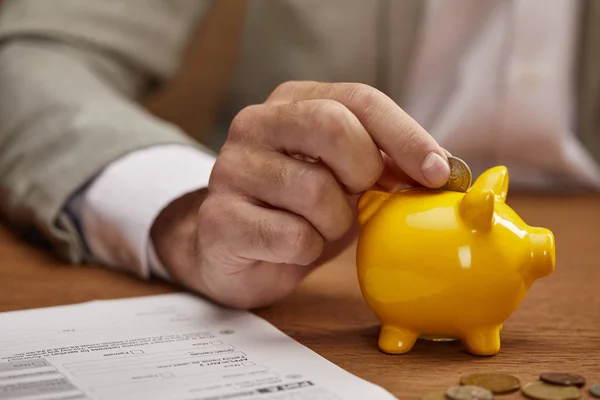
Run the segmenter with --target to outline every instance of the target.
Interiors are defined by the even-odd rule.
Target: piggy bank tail
[[[362,194],[359,200],[357,206],[358,223],[363,227],[369,220],[377,211],[386,200],[392,196],[391,194],[386,192],[374,190],[370,190]]]

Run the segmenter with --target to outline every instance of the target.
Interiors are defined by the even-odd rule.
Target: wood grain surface
[[[555,234],[557,245],[557,268],[554,274],[535,283],[522,305],[504,325],[501,352],[494,357],[476,357],[466,354],[459,342],[437,343],[420,341],[409,354],[398,356],[384,355],[377,350],[378,322],[362,299],[356,279],[353,248],[309,277],[292,296],[272,307],[255,312],[298,341],[349,372],[385,388],[401,399],[416,399],[430,391],[441,390],[456,384],[462,375],[474,372],[507,372],[515,375],[524,383],[537,379],[539,373],[549,371],[567,371],[584,375],[590,384],[600,379],[600,196],[520,196],[509,197],[509,203],[529,224],[550,228]],[[62,264],[44,253],[21,242],[5,230],[0,229],[0,311],[15,310],[75,303],[89,300],[121,298],[172,292],[178,289],[159,282],[141,282],[136,278],[95,266],[74,267]],[[522,394],[516,393],[503,398],[522,398]],[[582,398],[591,398],[585,389]]]

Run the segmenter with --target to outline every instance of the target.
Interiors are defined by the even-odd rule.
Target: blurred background
[[[485,168],[504,164],[510,169],[511,189],[554,191],[569,193],[600,190],[600,8],[596,0],[107,0],[0,0],[0,211],[11,220],[37,229],[61,243],[53,227],[70,224],[60,216],[67,199],[81,190],[121,152],[172,139],[181,132],[217,154],[226,139],[231,120],[246,106],[262,103],[277,86],[288,81],[356,82],[376,88],[391,98],[430,133],[444,148],[469,163],[475,179]]]

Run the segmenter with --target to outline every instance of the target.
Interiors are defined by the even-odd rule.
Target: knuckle
[[[273,116],[280,124],[284,125],[297,118],[302,116],[303,108],[301,102],[295,101],[291,101],[289,102],[275,105],[270,107],[271,111],[272,109]]]
[[[226,145],[223,148],[216,160],[210,175],[209,183],[209,187],[217,191],[225,185],[229,184],[235,176],[240,167],[240,163],[242,163],[243,153],[238,152]]]
[[[299,181],[303,189],[304,194],[302,202],[306,208],[311,208],[321,206],[326,203],[332,192],[334,182],[330,177],[327,172],[319,168],[305,168],[302,172],[302,176]]]
[[[305,254],[309,251],[313,241],[312,236],[314,233],[312,227],[306,222],[298,220],[283,227],[283,232],[279,235],[282,247],[284,251],[283,257],[290,262],[293,262],[305,258]]]
[[[351,84],[348,93],[348,101],[353,107],[355,115],[361,120],[367,118],[372,118],[378,114],[381,109],[381,92],[369,85],[359,83],[357,84]]]
[[[335,226],[332,226],[331,229],[330,237],[327,239],[331,241],[336,241],[341,239],[345,237],[353,227],[354,222],[352,218],[351,210],[349,210],[347,216],[342,217],[338,218],[335,222]]]
[[[217,237],[222,230],[223,226],[227,224],[227,214],[225,211],[224,202],[217,196],[209,194],[198,210],[197,221],[199,236],[203,237],[207,236],[212,237]]]
[[[290,184],[288,169],[285,162],[283,160],[275,159],[269,159],[261,163],[260,170],[259,174],[266,179],[278,189],[285,188]]]
[[[252,134],[258,121],[264,116],[263,105],[251,105],[240,110],[232,120],[228,133],[228,139],[233,140],[242,140]]]
[[[347,136],[348,122],[348,115],[349,111],[339,102],[331,100],[322,101],[321,103],[310,112],[309,118],[310,124],[318,133],[326,135],[331,140],[335,142]]]
[[[276,86],[271,95],[271,97],[275,97],[291,95],[298,88],[300,84],[299,82],[291,80],[292,81],[287,81],[283,82]]]
[[[336,239],[340,239],[344,236],[351,230],[354,225],[355,224],[353,211],[349,205],[346,205],[345,210],[346,208],[346,214],[341,220],[340,226],[341,226],[339,235]]]
[[[364,172],[364,176],[362,184],[363,187],[359,188],[359,192],[366,190],[376,184],[380,179],[384,169],[384,165],[383,161],[381,157],[375,157],[371,162],[367,162],[363,170]]]
[[[277,244],[274,239],[274,226],[266,219],[262,218],[255,221],[256,226],[255,227],[256,235],[252,237],[252,246],[258,248],[267,249],[272,252],[277,253]]]

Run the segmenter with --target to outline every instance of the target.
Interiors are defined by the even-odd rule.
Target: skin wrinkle
[[[285,92],[291,92],[298,98],[300,90],[293,88],[300,87],[309,87],[313,92],[313,96],[321,95],[320,90],[325,96],[336,97],[340,97],[339,93],[344,90],[336,90],[334,85],[330,85],[318,83],[306,82],[296,83],[292,82],[281,86],[281,87],[273,97],[278,98],[289,94]],[[398,131],[404,131],[411,135],[419,136],[421,129],[424,135],[428,134],[415,122],[409,119],[409,123],[403,124],[399,127]],[[346,97],[352,101],[357,102],[353,99],[363,88],[363,86],[351,84],[340,84],[346,90],[351,89],[351,94]],[[366,92],[375,93],[370,96],[383,96],[384,100],[389,98],[378,91],[367,86]],[[368,110],[370,114],[375,113],[375,117],[381,113],[381,111],[372,112]],[[393,144],[389,147],[393,149],[400,147]],[[380,115],[381,118],[391,118],[391,116]],[[375,119],[372,115],[367,120],[367,122]],[[421,180],[423,177],[420,171],[414,171],[420,175]],[[406,117],[406,113],[400,109],[401,114]],[[410,182],[416,182],[411,177]],[[415,127],[410,126],[414,124],[417,126],[415,131]],[[393,107],[397,107],[394,102]],[[377,141],[373,136],[373,141]],[[396,158],[400,157],[396,154]],[[378,175],[382,174],[378,171]],[[381,142],[379,145],[382,146]]]
[[[380,106],[368,119],[370,121],[377,120],[382,124],[393,127],[391,131],[404,133],[401,135],[390,136],[391,141],[390,146],[393,154],[388,154],[394,158],[401,158],[402,155],[407,154],[411,154],[415,149],[414,147],[406,144],[415,143],[420,143],[419,136],[427,134],[424,130],[422,131],[415,127],[415,123],[402,119],[394,118],[393,114],[382,112],[383,107]],[[384,143],[378,143],[379,146],[383,147]],[[402,152],[397,150],[402,148]],[[392,123],[397,120],[396,124]]]
[[[220,206],[211,207],[211,213],[203,213],[203,218],[199,225],[199,229],[204,229],[213,233],[212,235],[208,235],[208,238],[218,238],[221,233],[226,236],[230,235],[229,228],[224,231],[217,227],[232,227],[231,222],[235,221],[237,217],[232,212],[222,211],[219,210]],[[231,246],[218,246],[213,249],[214,255],[225,264],[230,264],[232,265],[239,264],[241,259],[248,264],[239,270],[242,272],[251,266],[252,260],[236,255],[230,260],[231,256],[235,254]],[[197,249],[201,251],[203,244],[208,244],[207,248],[210,248],[211,242],[205,243],[199,240],[197,245]],[[198,254],[198,259],[207,261],[207,255],[204,251]],[[227,268],[223,266],[217,269],[224,274],[228,274]],[[233,241],[226,241],[220,243],[232,243],[239,244],[238,240]],[[205,227],[208,222],[209,228]],[[213,265],[209,261],[208,265]]]
[[[420,183],[428,185],[419,165],[415,162],[410,162],[411,157],[405,157],[405,153],[396,151],[399,147],[396,141],[404,139],[402,134],[415,135],[422,144],[419,150],[428,152],[428,147],[438,152],[445,159],[445,155],[433,139],[394,102],[387,96],[376,89],[360,84],[343,83],[334,85],[322,84],[316,84],[312,82],[298,83],[299,88],[304,88],[304,91],[300,89],[295,90],[295,100],[308,99],[317,97],[328,96],[345,104],[359,119],[370,132],[376,132],[378,135],[372,135],[372,139],[380,148],[393,157],[397,164],[410,175],[412,179],[417,179]],[[407,120],[406,131],[390,130],[382,121],[391,118]],[[379,104],[380,110],[373,111],[369,109],[372,104]],[[367,100],[360,100],[366,96]],[[367,105],[360,105],[364,101]],[[369,94],[361,94],[365,91]]]
[[[402,125],[397,128],[405,133],[401,141],[399,137],[395,138],[398,143],[394,143],[394,149],[401,149],[402,155],[408,154],[412,154],[419,148],[420,142],[419,137],[422,133],[414,129],[409,126],[402,126]],[[424,159],[431,152],[425,152],[423,158]],[[432,147],[431,151],[435,150]]]
[[[245,222],[246,229],[244,231],[249,236],[251,245],[257,248],[265,250],[271,253],[276,258],[282,259],[274,250],[274,248],[278,247],[273,244],[274,230],[270,222],[265,218],[261,218],[256,221],[251,222],[247,220]]]
[[[352,110],[360,121],[369,121],[381,118],[383,106],[376,101],[378,96],[385,96],[383,93],[371,87],[364,85],[358,85],[351,88],[347,96],[348,102],[353,105]],[[346,91],[349,90],[345,88]]]
[[[268,180],[276,185],[278,189],[286,188],[287,185],[295,183],[289,178],[290,172],[284,165],[284,161],[278,158],[274,159],[270,159],[265,156],[261,163],[258,164],[259,170],[258,172],[263,176],[266,176]]]
[[[322,107],[312,109],[309,117],[315,118],[316,130],[324,133],[326,144],[322,146],[327,154],[337,154],[339,159],[348,158],[344,164],[349,165],[364,165],[366,161],[374,161],[374,167],[362,168],[358,172],[355,183],[344,182],[345,186],[353,193],[358,193],[373,185],[377,180],[383,167],[383,162],[375,145],[371,143],[370,136],[356,117],[342,103],[332,100]],[[340,152],[339,149],[351,149],[351,151]],[[362,177],[367,175],[369,178]]]
[[[330,100],[339,106],[339,116],[335,116],[335,121],[340,124],[339,129],[332,129],[332,132],[338,132],[328,137],[335,139],[329,141],[329,149],[334,152],[345,144],[349,147],[354,147],[350,145],[356,143],[356,148],[362,150],[355,152],[351,151],[342,153],[345,157],[346,155],[358,157],[357,159],[349,160],[350,165],[358,165],[363,164],[364,159],[369,160],[373,160],[376,165],[372,168],[361,168],[360,172],[373,170],[373,173],[364,172],[370,178],[360,179],[365,183],[350,190],[354,194],[363,191],[375,184],[383,169],[383,161],[377,148],[374,144],[370,135],[366,130],[360,121],[360,118],[353,113],[343,104],[335,100]],[[366,153],[365,146],[372,147],[373,153],[373,157],[361,157]],[[357,140],[351,140],[350,135],[359,132],[364,135],[356,135]],[[360,139],[364,139],[362,143],[358,143]],[[342,132],[347,134],[338,134]]]
[[[304,209],[306,214],[313,210],[319,210],[321,205],[325,204],[329,204],[334,211],[331,212],[338,218],[334,218],[329,213],[321,218],[316,218],[313,211],[313,217],[318,221],[323,221],[328,217],[329,226],[325,226],[317,227],[318,223],[307,218],[322,236],[329,240],[335,240],[342,236],[347,230],[351,224],[352,213],[344,194],[340,189],[332,175],[322,169],[312,168],[305,168],[305,174],[313,170],[314,177],[304,180],[311,183],[305,183],[305,191],[306,195],[304,203]],[[341,200],[344,204],[339,204]]]
[[[257,255],[267,251],[275,256],[278,263],[291,257],[305,256],[309,253],[311,241],[305,239],[318,235],[320,240],[320,235],[313,231],[312,227],[308,222],[293,214],[274,209],[273,210],[262,208],[251,210],[258,206],[238,202],[226,218],[223,225],[228,227],[233,226],[242,227],[234,230],[226,229],[223,236],[228,238],[227,242],[234,244],[231,250],[249,248],[258,249]],[[290,255],[278,253],[279,248],[294,246],[299,239],[295,236],[307,242],[306,251]],[[297,229],[298,233],[287,231],[290,227]],[[257,218],[248,218],[249,215],[260,216]],[[274,220],[278,221],[278,225],[273,225]],[[294,238],[290,239],[290,233]]]
[[[254,203],[259,205],[263,202],[275,208],[283,207],[287,204],[290,213],[306,219],[323,235],[328,238],[336,238],[342,233],[338,232],[347,226],[352,213],[344,193],[332,173],[322,165],[307,164],[292,158],[288,158],[278,153],[271,156],[265,153],[253,153],[240,154],[241,166],[232,164],[231,171],[238,171],[237,175],[224,175],[230,181],[231,193],[242,193]],[[333,215],[327,212],[323,216],[323,211],[317,206],[321,204],[333,204]],[[264,177],[255,184],[248,185],[254,175]],[[325,226],[318,221],[329,222]]]
[[[290,137],[290,131],[293,133],[299,131],[310,132],[314,132],[314,130],[302,129],[308,125],[310,128],[312,120],[311,115],[313,110],[311,109],[307,116],[306,113],[309,103],[305,102],[284,103],[276,108],[278,112],[275,118],[271,119],[273,123],[270,127],[272,132],[276,131],[273,127],[289,126],[292,121],[294,124],[293,128],[286,132],[276,134],[281,136]],[[272,145],[274,149],[282,153],[297,153],[315,159],[320,158],[319,154],[305,151],[308,149],[302,149],[301,144],[308,138],[304,137],[299,140],[292,141],[293,145],[288,142],[282,141],[278,136]]]
[[[286,296],[294,289],[297,282],[313,270],[313,268],[293,265],[270,265],[267,263],[259,262],[251,268],[254,274],[249,277],[256,290],[254,292],[248,293],[243,291],[243,283],[240,287],[240,281],[235,281],[236,285],[227,292],[226,296],[235,297],[232,299],[222,299],[227,303],[232,303],[235,308],[238,303],[240,308],[257,308],[269,304]],[[220,278],[230,278],[237,277],[238,274],[226,276],[222,275],[217,278],[218,286],[222,286],[224,282]],[[267,280],[257,281],[253,280],[257,276],[264,276],[268,278]],[[238,297],[231,296],[231,293],[237,294]]]
[[[379,175],[383,166],[380,154],[367,133],[356,118],[354,130],[348,121],[355,116],[340,103],[330,100],[312,100],[301,103],[302,112],[294,119],[302,121],[297,124],[279,138],[273,138],[277,142],[282,142],[296,131],[311,132],[314,140],[307,142],[304,138],[292,137],[286,144],[274,145],[279,151],[285,150],[289,153],[300,153],[312,158],[321,160],[325,164],[333,171],[335,176],[349,188],[351,193],[359,193],[376,181],[373,175]],[[354,165],[365,165],[368,160],[375,158],[375,171],[371,172],[363,168],[358,171],[359,177],[342,173],[347,170],[351,170]],[[318,103],[326,104],[330,101],[334,104],[339,104],[338,108],[320,107]],[[345,160],[341,157],[333,157],[336,152],[341,155],[348,155],[353,158]],[[340,113],[336,118],[330,116],[333,109],[339,110],[332,113]],[[336,143],[334,148],[323,141]],[[372,152],[365,152],[366,147],[372,147]],[[366,178],[361,177],[363,172],[370,177]],[[276,131],[277,124],[270,128]],[[360,130],[362,135],[354,134]],[[363,150],[357,152],[357,147]]]
[[[209,186],[209,192],[226,196],[241,202],[246,201],[256,205],[264,206],[265,203],[246,193],[241,182],[244,182],[244,178],[255,176],[250,162],[245,163],[240,160],[249,160],[250,152],[236,151],[237,145],[233,145],[223,150],[213,169]],[[240,174],[240,171],[248,173],[246,175]],[[218,182],[228,182],[226,184]]]

